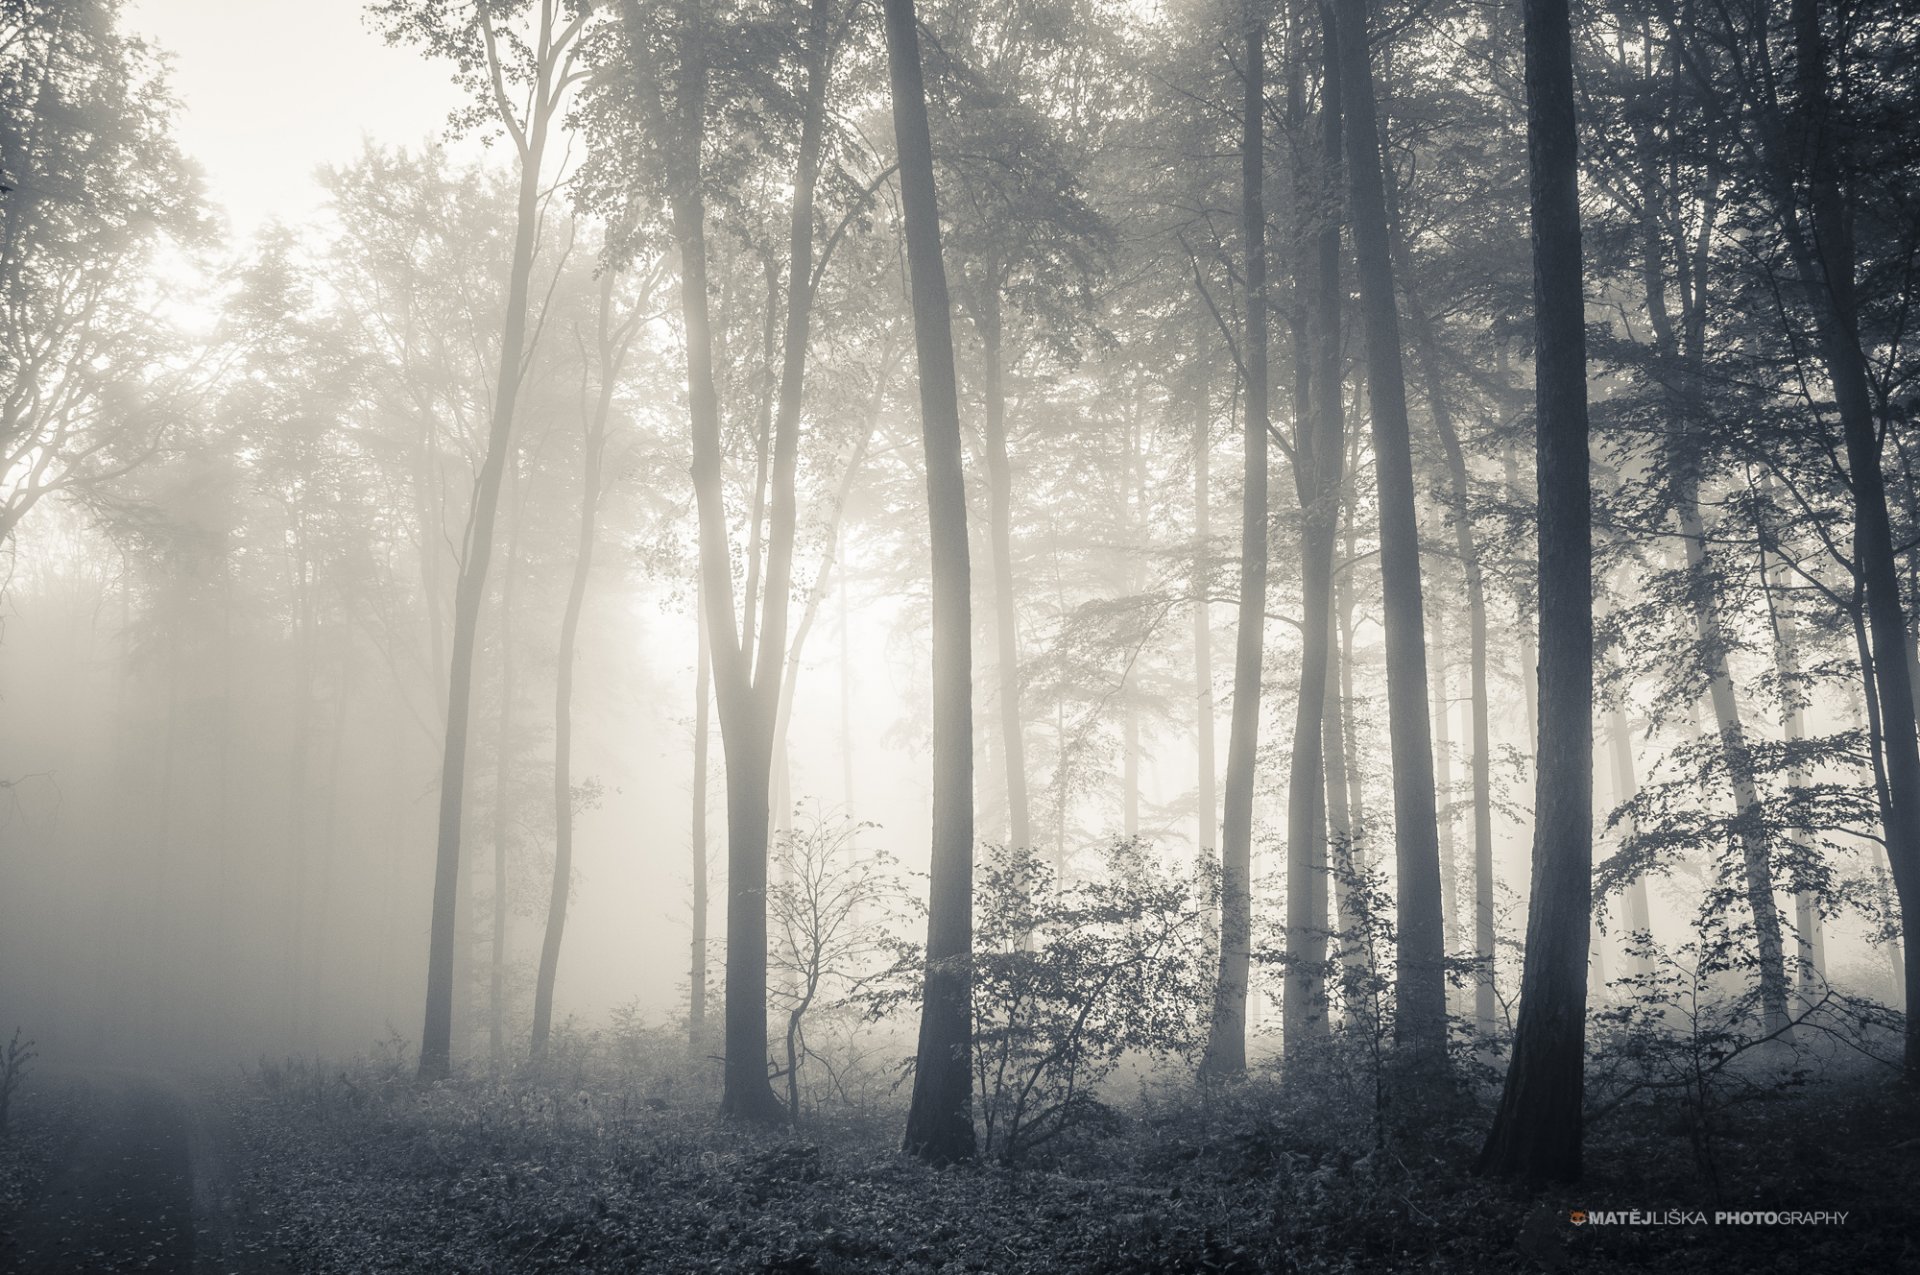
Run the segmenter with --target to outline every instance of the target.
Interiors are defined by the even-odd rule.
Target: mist
[[[1910,463],[1915,287],[1913,18],[1813,0],[1716,8],[1182,0],[374,3],[22,0],[0,13],[0,1265],[60,1270],[1689,1270],[1766,1258],[1898,1270],[1917,1121],[1920,844],[1920,492]]]

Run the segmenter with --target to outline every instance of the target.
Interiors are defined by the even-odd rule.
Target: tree
[[[1536,763],[1536,817],[1527,940],[1513,1055],[1491,1131],[1478,1163],[1482,1173],[1530,1180],[1573,1181],[1580,1175],[1587,977],[1591,913],[1593,676],[1591,510],[1586,389],[1585,327],[1570,15],[1567,0],[1527,0],[1524,8],[1530,197],[1533,229],[1540,626],[1539,750]]]
[[[560,0],[538,0],[533,41],[502,35],[511,14],[483,1],[455,8],[406,0],[384,0],[375,10],[391,42],[410,41],[453,60],[472,99],[468,121],[492,118],[511,138],[520,164],[514,242],[487,446],[477,479],[456,590],[424,1022],[418,1066],[422,1080],[444,1079],[451,1071],[456,915],[474,658],[504,468],[513,426],[515,405],[527,365],[529,290],[543,217],[542,175],[550,133],[572,88],[586,73],[576,69],[579,39],[591,10],[584,4],[572,10]],[[509,85],[526,94],[521,105],[511,101]]]
[[[925,982],[912,1097],[905,1138],[906,1149],[933,1164],[970,1159],[976,1141],[971,1112],[971,1049],[973,806],[969,568],[962,452],[951,323],[914,0],[885,0],[884,9],[891,98],[902,196],[925,454],[931,562],[934,686],[932,847]]]
[[[632,76],[632,95],[668,205],[670,235],[679,252],[681,309],[686,343],[694,484],[699,526],[700,585],[726,769],[728,804],[728,889],[723,1110],[744,1119],[773,1123],[785,1115],[767,1080],[767,881],[773,753],[786,654],[797,510],[795,479],[813,303],[826,256],[815,259],[815,199],[820,179],[835,42],[841,33],[830,0],[811,0],[797,45],[803,78],[788,230],[786,310],[765,483],[756,491],[746,580],[737,611],[722,465],[722,412],[714,370],[703,149],[707,142],[715,17],[688,3],[656,16],[631,3],[622,12]],[[728,64],[724,70],[767,92],[766,67]],[[769,286],[768,349],[776,297]]]
[[[1431,741],[1421,575],[1411,447],[1372,70],[1366,0],[1336,0],[1354,242],[1364,323],[1368,389],[1380,512],[1380,548],[1393,778],[1397,875],[1396,1045],[1407,1049],[1422,1070],[1445,1067],[1446,1002],[1437,809]]]
[[[599,383],[584,425],[579,536],[560,636],[556,682],[553,792],[555,827],[553,880],[536,984],[530,1053],[535,1063],[545,1058],[561,941],[564,930],[572,868],[573,820],[578,797],[572,782],[571,761],[574,658],[582,609],[591,572],[609,423],[618,376],[645,316],[642,304],[633,304],[623,318],[614,316],[616,273],[604,268],[599,282],[592,367]],[[640,290],[643,302],[651,288],[651,281]]]
[[[1240,580],[1234,685],[1221,828],[1221,923],[1218,978],[1202,1075],[1221,1080],[1243,1073],[1246,1062],[1246,1009],[1251,939],[1251,863],[1252,809],[1261,697],[1267,584],[1268,430],[1268,309],[1264,195],[1265,41],[1268,14],[1262,0],[1244,0],[1241,9],[1243,32],[1241,139],[1241,220],[1245,287],[1243,369],[1246,390]]]
[[[21,0],[0,14],[0,545],[10,544],[23,517],[46,497],[58,492],[83,501],[109,499],[113,482],[154,458],[194,386],[191,379],[162,371],[172,339],[155,317],[147,271],[155,251],[170,242],[192,248],[209,235],[196,179],[170,133],[173,106],[156,52],[119,29],[119,0]]]
[[[1333,656],[1333,557],[1339,525],[1345,452],[1341,334],[1341,237],[1337,195],[1343,144],[1338,33],[1331,9],[1322,8],[1321,183],[1313,283],[1312,366],[1308,374],[1307,415],[1296,423],[1292,460],[1301,515],[1302,653],[1288,792],[1287,913],[1287,964],[1282,1024],[1288,1046],[1326,1030],[1324,974],[1327,921],[1327,802],[1324,724]]]

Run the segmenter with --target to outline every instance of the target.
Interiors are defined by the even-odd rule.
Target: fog
[[[959,1164],[1044,1164],[1075,1201],[1137,1200],[1018,1247],[1022,1270],[1303,1269],[1313,1234],[1353,1270],[1567,1263],[1583,1201],[1519,1193],[1580,1180],[1591,1142],[1616,1187],[1645,1164],[1720,1203],[1780,1194],[1835,1120],[1866,1127],[1853,1187],[1909,1161],[1920,1030],[1906,1015],[1920,900],[1920,482],[1912,468],[1916,232],[1912,22],[1810,0],[1677,13],[1659,4],[949,0],[325,0],[23,0],[0,8],[0,1037],[0,1211],[36,1271],[81,1261],[66,1199],[174,1194],[145,1213],[175,1261],[246,1252],[303,1269],[681,1269],[651,1233],[733,1235],[742,1270],[1003,1268],[934,1216]],[[991,1213],[995,1178],[973,1176],[950,1198]],[[842,1195],[894,1209],[828,1225]]]

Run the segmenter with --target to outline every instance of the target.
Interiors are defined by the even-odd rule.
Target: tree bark
[[[1613,787],[1616,804],[1624,805],[1634,800],[1638,790],[1634,769],[1632,740],[1624,713],[1617,707],[1609,711],[1607,727],[1609,737]],[[1625,889],[1627,929],[1632,933],[1651,933],[1650,901],[1645,872],[1636,872]],[[1635,960],[1635,972],[1643,976],[1652,973],[1654,967],[1650,956],[1642,955]],[[1629,823],[1629,833],[1637,834],[1638,826],[1636,821]]]
[[[1002,747],[1004,755],[1009,846],[1028,847],[1033,843],[1020,703],[1021,680],[1018,650],[1018,619],[1011,550],[1011,471],[1008,451],[1000,271],[992,264],[984,270],[983,295],[976,323],[983,345],[986,463],[989,497],[988,529],[993,570],[995,641]]]
[[[603,485],[603,463],[615,381],[623,352],[612,321],[614,271],[601,271],[596,337],[596,351],[600,382],[583,441],[580,519],[575,560],[562,622],[557,656],[554,751],[555,852],[547,918],[535,988],[530,1057],[537,1064],[546,1058],[558,964],[570,894],[574,822],[572,776],[572,706],[575,659],[579,626],[592,564],[598,508]]]
[[[1194,467],[1194,513],[1193,630],[1196,728],[1196,860],[1210,860],[1218,841],[1212,639],[1209,599],[1211,584],[1210,386],[1203,380],[1197,391],[1193,435]]]
[[[962,452],[949,297],[941,254],[939,217],[914,0],[883,0],[890,86],[905,224],[928,491],[933,649],[933,756],[932,837],[926,974],[912,1097],[905,1135],[906,1150],[936,1165],[967,1159],[974,1153],[971,1051],[973,794],[969,564]]]
[[[505,1052],[505,945],[508,916],[506,887],[511,806],[508,797],[512,766],[512,720],[516,684],[512,629],[513,601],[522,526],[520,480],[511,455],[506,479],[512,498],[512,525],[500,588],[500,674],[492,818],[492,931],[490,937],[489,1004],[489,1058],[496,1066],[503,1061]]]
[[[1422,587],[1410,437],[1372,74],[1366,0],[1337,0],[1354,241],[1366,335],[1367,380],[1380,512],[1381,564],[1395,819],[1398,942],[1395,1040],[1415,1069],[1442,1073],[1446,1067],[1446,1001],[1437,812],[1429,712]]]
[[[1246,294],[1243,349],[1246,390],[1240,580],[1234,687],[1225,782],[1221,845],[1221,921],[1218,977],[1202,1076],[1216,1081],[1237,1076],[1245,1070],[1248,979],[1250,962],[1252,807],[1262,685],[1267,578],[1268,310],[1264,196],[1265,12],[1260,0],[1243,0],[1242,227]]]
[[[712,681],[703,595],[696,603],[698,626],[690,845],[692,890],[689,983],[689,1046],[697,1050],[705,1030],[708,971],[709,858],[707,822]]]
[[[1338,193],[1343,143],[1343,112],[1337,24],[1331,9],[1322,7],[1321,196],[1313,278],[1312,365],[1308,379],[1307,410],[1296,427],[1293,466],[1301,519],[1302,652],[1288,787],[1287,956],[1282,1009],[1283,1039],[1287,1048],[1327,1031],[1325,968],[1327,941],[1327,815],[1324,727],[1332,656],[1333,558],[1339,526],[1345,445],[1341,356],[1341,234]]]
[[[555,78],[581,23],[575,18],[560,32],[553,31],[554,11],[544,5],[534,53],[536,66],[530,112],[524,130],[513,130],[521,152],[514,246],[487,447],[475,488],[462,568],[457,582],[431,920],[426,1000],[418,1070],[422,1080],[444,1079],[451,1073],[455,932],[474,655],[505,461],[526,360],[528,296],[540,219],[541,169],[550,126],[560,107],[565,85]]]
[[[1920,911],[1920,730],[1916,730],[1915,687],[1910,678],[1907,629],[1888,512],[1881,444],[1858,327],[1854,250],[1846,196],[1840,180],[1840,137],[1832,125],[1827,46],[1818,0],[1793,0],[1797,108],[1811,217],[1811,242],[1795,234],[1817,323],[1818,342],[1839,409],[1854,507],[1854,552],[1864,587],[1883,734],[1883,747],[1892,815],[1884,829],[1888,858],[1903,918],[1905,1001],[1911,1007],[1920,980],[1920,951],[1911,929]],[[1902,1072],[1908,1085],[1920,1084],[1920,1015],[1906,1015]]]
[[[1582,273],[1570,19],[1567,0],[1524,0],[1535,329],[1541,707],[1530,911],[1514,1052],[1492,1128],[1477,1167],[1484,1174],[1534,1181],[1573,1181],[1581,1172],[1584,1039],[1591,910],[1592,796],[1592,679],[1591,518]]]

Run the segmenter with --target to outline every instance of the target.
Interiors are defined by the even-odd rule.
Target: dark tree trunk
[[[1464,575],[1469,634],[1470,780],[1473,817],[1473,913],[1475,976],[1474,1016],[1477,1030],[1491,1032],[1496,1018],[1490,719],[1488,676],[1489,633],[1484,570],[1471,516],[1470,491],[1465,456],[1453,416],[1431,318],[1411,291],[1408,300],[1429,407],[1445,461],[1454,544]],[[1396,243],[1405,252],[1404,238],[1397,238]]]
[[[772,1089],[768,1073],[766,896],[773,745],[784,659],[797,511],[795,492],[799,422],[814,285],[813,204],[820,166],[831,59],[828,0],[812,0],[804,53],[806,84],[790,221],[787,312],[772,424],[765,539],[751,535],[746,592],[737,616],[722,472],[721,429],[708,294],[705,212],[700,164],[707,95],[705,15],[693,4],[680,10],[681,42],[672,120],[643,33],[634,36],[641,106],[651,130],[669,146],[674,169],[670,202],[673,237],[679,249],[693,451],[692,472],[699,522],[701,584],[727,777],[728,875],[723,1113],[762,1124],[784,1121],[785,1108]]]
[[[1301,517],[1302,654],[1288,787],[1287,957],[1282,1013],[1284,1046],[1326,1033],[1327,1025],[1324,967],[1327,943],[1327,815],[1323,726],[1329,690],[1333,601],[1333,555],[1339,527],[1345,442],[1341,366],[1341,233],[1338,195],[1343,139],[1337,27],[1331,9],[1322,8],[1321,177],[1313,284],[1312,359],[1306,412],[1296,428],[1293,467]]]
[[[1337,0],[1354,242],[1366,336],[1367,379],[1380,511],[1381,564],[1395,819],[1398,942],[1395,1038],[1413,1067],[1425,1072],[1444,1070],[1447,1026],[1437,813],[1428,698],[1422,588],[1411,447],[1372,74],[1366,0]]]
[[[1234,689],[1225,780],[1221,840],[1221,922],[1218,978],[1202,1075],[1212,1079],[1227,1079],[1244,1072],[1251,919],[1250,877],[1253,794],[1261,698],[1267,577],[1268,311],[1264,197],[1265,11],[1259,0],[1246,0],[1243,10],[1244,31],[1242,138],[1242,227],[1246,288],[1243,352],[1246,386],[1241,553]]]
[[[1478,1165],[1482,1173],[1534,1181],[1573,1181],[1581,1172],[1584,1036],[1591,911],[1592,728],[1591,520],[1582,274],[1570,20],[1567,0],[1524,0],[1535,324],[1541,710],[1530,909],[1514,1052],[1495,1119]]]
[[[933,767],[931,871],[925,987],[905,1147],[932,1164],[971,1158],[976,1141],[971,1112],[971,1003],[973,819],[969,562],[961,439],[948,291],[942,256],[930,137],[914,0],[884,0],[885,27],[913,312],[928,490],[933,648]]]
[[[1891,871],[1903,918],[1905,1001],[1911,1007],[1920,979],[1920,947],[1910,929],[1920,911],[1920,741],[1910,669],[1908,638],[1888,511],[1881,445],[1858,327],[1854,250],[1846,194],[1840,181],[1840,131],[1832,126],[1827,47],[1818,0],[1793,0],[1797,103],[1811,214],[1811,244],[1798,235],[1818,330],[1820,350],[1838,404],[1854,506],[1854,553],[1863,583],[1879,702],[1891,816],[1884,829]],[[1906,1015],[1903,1069],[1908,1085],[1920,1084],[1920,1014]]]

